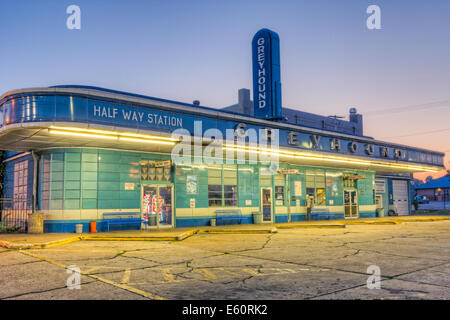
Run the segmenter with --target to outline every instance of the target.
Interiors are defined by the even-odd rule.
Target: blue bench
[[[216,215],[216,225],[225,225],[224,221],[239,221],[240,225],[244,221],[246,221],[246,219],[242,214],[241,210],[239,209],[220,209],[222,210],[217,210],[215,211]]]
[[[330,213],[328,208],[316,208],[318,209],[312,208],[311,215],[311,219],[314,220],[328,220],[336,218],[336,214],[334,213]]]
[[[142,222],[142,220],[139,212],[116,212],[112,213],[106,212],[104,213],[103,214],[103,230],[107,230],[109,233],[110,229],[110,225],[136,225],[139,230]],[[138,217],[135,216],[140,216]]]

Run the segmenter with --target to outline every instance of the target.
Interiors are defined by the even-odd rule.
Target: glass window
[[[325,170],[306,170],[306,192],[307,196],[311,196],[314,197],[314,204],[318,206],[322,206],[326,205],[325,182]]]
[[[209,206],[214,207],[218,206],[222,206],[222,186],[220,185],[208,185],[208,200]]]
[[[316,205],[326,205],[325,200],[325,171],[323,170],[316,170],[315,180],[316,194]]]
[[[276,204],[279,205],[284,205],[285,195],[284,190],[284,186],[275,186],[275,196]]]
[[[326,204],[325,201],[326,197],[325,196],[325,189],[323,188],[317,188],[316,191],[316,204],[320,206],[320,205],[324,205]]]
[[[210,166],[208,169],[208,202],[210,207],[231,206],[237,206],[237,167],[234,165],[226,165],[224,166]]]
[[[223,166],[224,184],[224,205],[227,206],[237,206],[237,166],[235,165],[225,165]]]
[[[237,206],[237,186],[235,185],[224,185],[224,200],[225,206]]]
[[[23,199],[27,198],[27,193],[28,165],[28,161],[22,161],[14,164],[14,198],[18,198]]]

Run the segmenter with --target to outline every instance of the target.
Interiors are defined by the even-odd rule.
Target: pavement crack
[[[36,263],[40,263],[43,261],[39,260],[35,260],[37,261],[29,261],[20,263],[12,264],[4,265],[0,265],[0,267],[5,267],[16,266],[29,264]]]
[[[0,298],[0,300],[12,299],[23,296],[35,294],[41,294],[58,290],[63,289],[68,289],[67,285],[64,285],[66,286],[52,288],[43,290],[26,292],[27,293],[22,293],[6,297],[4,297]],[[98,282],[98,280],[92,279],[91,281],[82,283],[80,285],[82,286],[88,284],[95,283],[93,282]]]
[[[351,254],[345,255],[340,259],[344,259],[350,256],[354,256],[360,253],[361,251],[361,249],[353,249],[351,250],[355,250],[355,252]]]
[[[251,251],[256,251],[265,249],[266,247],[272,239],[272,237],[275,235],[273,234],[269,234],[267,237],[266,241],[263,243],[261,247],[257,248],[252,248],[239,250],[227,251],[223,253],[225,254],[230,254],[246,252]]]

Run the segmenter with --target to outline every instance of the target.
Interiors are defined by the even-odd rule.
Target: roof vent
[[[200,101],[198,100],[194,100],[193,103],[193,105],[195,105],[199,106],[200,105]]]

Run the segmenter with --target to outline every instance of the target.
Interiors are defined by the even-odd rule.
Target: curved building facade
[[[409,181],[413,172],[443,170],[443,153],[381,141],[363,135],[361,115],[352,109],[348,122],[281,107],[281,92],[278,37],[267,30],[256,34],[254,41],[254,98],[258,102],[252,103],[248,90],[240,90],[238,104],[220,110],[201,106],[94,87],[70,86],[25,89],[8,92],[0,97],[0,149],[6,150],[4,159],[5,171],[3,199],[30,199],[31,211],[44,213],[44,232],[75,232],[75,224],[83,224],[85,231],[89,231],[89,221],[97,221],[98,230],[105,230],[105,218],[125,216],[143,219],[154,228],[209,225],[211,220],[221,215],[240,216],[239,223],[254,223],[254,213],[262,214],[262,223],[279,223],[305,220],[359,218],[394,213],[405,216],[410,213]],[[141,228],[139,222],[134,226],[114,225],[110,228]]]

